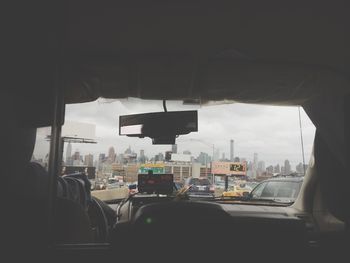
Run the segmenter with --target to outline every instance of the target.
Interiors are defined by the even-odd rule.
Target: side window
[[[252,192],[252,198],[260,198],[263,190],[264,190],[264,189],[266,185],[266,183],[262,183],[256,187]]]
[[[42,127],[44,128],[39,128],[37,129],[36,140],[34,149],[31,161],[36,162],[40,164],[46,169],[48,169],[49,156],[50,148],[50,141],[48,137],[51,133],[51,127]]]

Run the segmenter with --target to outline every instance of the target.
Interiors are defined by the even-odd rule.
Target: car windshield
[[[66,119],[62,131],[62,137],[64,142],[62,174],[84,172],[92,182],[93,194],[103,199],[115,199],[127,197],[130,191],[137,193],[137,189],[128,189],[129,185],[138,181],[138,174],[172,174],[175,185],[174,192],[189,184],[193,185],[188,196],[219,197],[234,198],[248,193],[258,185],[268,179],[281,176],[302,177],[307,169],[308,158],[311,154],[315,128],[303,110],[296,107],[284,107],[222,102],[205,105],[189,105],[179,101],[167,101],[168,111],[187,110],[198,110],[198,131],[179,136],[174,145],[153,145],[150,138],[138,138],[119,135],[118,118],[122,115],[163,111],[162,101],[153,101],[129,98],[122,100],[99,99],[94,102],[66,105]],[[289,198],[295,200],[299,192],[301,183],[289,182],[272,182],[262,192],[275,198]],[[40,152],[41,147],[36,147],[34,156],[43,163],[47,160],[47,152]],[[101,195],[96,192],[109,191],[109,195]],[[300,131],[304,137],[302,141]]]

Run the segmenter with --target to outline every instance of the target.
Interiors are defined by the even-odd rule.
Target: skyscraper
[[[70,142],[69,142],[67,146],[66,153],[66,165],[72,165],[72,146]]]
[[[258,164],[258,153],[254,153],[253,163],[252,165],[252,169],[253,177],[255,178],[257,176]]]
[[[288,174],[287,175],[291,173],[291,166],[289,160],[285,160],[284,165],[284,174]]]
[[[274,173],[281,173],[280,165],[278,163],[274,168]]]
[[[304,174],[304,168],[302,163],[300,162],[296,167],[296,172],[300,174]],[[305,170],[306,172],[306,169]]]
[[[131,146],[129,144],[129,146],[125,151],[124,153],[127,154],[132,154]]]
[[[274,170],[274,167],[271,165],[266,168],[267,173],[272,174],[273,174]]]
[[[266,168],[265,170],[265,162],[263,161],[259,161],[258,164],[258,169],[257,167],[258,174],[263,174],[261,173],[265,172]]]
[[[172,151],[171,149],[172,153],[175,153],[176,155],[177,151],[177,144],[173,144],[172,147]]]
[[[72,165],[75,166],[79,166],[83,164],[82,160],[82,156],[81,156],[79,151],[77,150],[76,150],[72,157],[73,161],[72,159]]]
[[[225,161],[226,157],[225,159],[225,153],[222,153],[222,156],[221,161]]]
[[[230,141],[230,161],[233,162],[234,160],[234,141],[232,138]]]
[[[218,161],[220,158],[220,150],[218,149],[216,149],[213,157],[213,161]]]
[[[203,165],[205,165],[211,162],[211,160],[208,154],[203,152],[200,152],[199,156],[197,157],[197,161]]]
[[[113,163],[114,161],[115,163],[116,157],[115,150],[113,146],[112,145],[109,149],[108,154],[108,160]]]
[[[254,157],[253,162],[257,167],[258,161],[258,153],[254,153]]]
[[[144,152],[144,151],[142,148],[140,151],[139,162],[141,163],[145,163],[146,159]]]
[[[80,153],[77,149],[73,156],[73,160],[76,161],[80,160],[78,161],[80,161],[81,157],[80,158]]]
[[[91,154],[87,154],[89,155],[85,155],[84,160],[84,165],[87,165],[88,167],[92,167],[94,163],[93,160],[93,155]]]

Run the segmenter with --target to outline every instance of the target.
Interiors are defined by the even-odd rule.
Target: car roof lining
[[[143,99],[172,100],[197,100],[204,104],[209,101],[221,101],[226,100],[247,103],[256,103],[278,105],[302,105],[310,99],[316,96],[323,96],[331,94],[344,94],[348,92],[349,82],[343,75],[328,68],[290,63],[279,63],[239,60],[228,58],[213,59],[202,63],[189,58],[180,58],[172,56],[141,58],[125,60],[114,63],[106,63],[86,62],[67,65],[67,70],[65,74],[65,103],[75,103],[93,101],[100,97],[109,98],[120,98],[135,97]]]

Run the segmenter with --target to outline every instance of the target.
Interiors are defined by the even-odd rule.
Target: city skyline
[[[292,172],[296,172],[303,173],[303,164],[300,162],[294,166],[291,165],[289,160],[287,158],[282,164],[278,163],[266,165],[265,161],[259,158],[258,153],[254,153],[252,160],[236,156],[234,162],[246,162],[249,167],[249,169],[257,171],[260,173],[265,172],[277,173],[288,174]],[[118,159],[118,156],[126,154],[134,153],[130,146],[126,149],[118,154],[113,146],[110,146],[106,152],[101,153],[97,156],[95,156],[90,153],[82,153],[77,150],[73,151],[74,153],[71,157],[73,160],[78,158],[73,156],[79,153],[81,162],[81,164],[86,164],[86,159],[93,157],[94,163],[99,160],[100,160],[103,155],[103,161],[108,161],[112,163],[119,163],[121,159]],[[160,152],[153,156],[148,156],[145,154],[143,148],[140,151],[141,154],[136,156],[135,162],[140,164],[148,162],[165,162],[166,151],[165,153]],[[187,154],[191,155],[196,162],[204,164],[202,160],[203,154],[207,154],[202,152],[197,156],[195,156],[185,151],[181,154]],[[214,161],[231,162],[231,160],[227,158],[223,155],[221,159]],[[208,154],[208,165],[210,165],[211,159],[213,157]],[[169,152],[177,148],[171,145],[171,150],[166,152]],[[70,160],[66,154],[63,159]],[[114,159],[111,159],[111,155],[114,155]],[[144,158],[144,161],[140,160],[140,157]],[[66,152],[70,152],[68,147]],[[306,168],[309,164],[305,164]],[[256,178],[256,174],[252,176]]]
[[[249,161],[253,159],[253,153],[258,152],[261,159],[265,160],[266,166],[284,163],[284,159],[288,159],[293,167],[302,161],[297,108],[293,107],[264,106],[256,105],[238,104],[240,103],[204,107],[183,105],[179,102],[169,101],[167,110],[179,110],[198,109],[199,132],[177,137],[177,151],[181,153],[188,150],[196,157],[202,152],[212,155],[212,143],[219,154],[220,159],[223,152],[226,157],[230,159],[230,139],[234,140],[234,155],[245,158]],[[162,106],[160,102],[129,99],[121,102],[115,101],[108,103],[99,101],[75,105],[67,105],[66,114],[66,123],[73,121],[78,121],[86,123],[93,123],[96,127],[96,138],[97,144],[93,145],[73,144],[73,150],[92,153],[95,157],[101,152],[106,152],[112,144],[119,154],[121,149],[126,149],[130,144],[134,151],[139,153],[142,148],[147,156],[151,156],[171,150],[172,145],[152,145],[149,138],[140,139],[118,135],[118,115],[156,111],[162,111]],[[302,109],[302,120],[306,165],[308,162],[312,148],[315,128]],[[40,140],[35,155],[39,157],[45,156],[46,152],[40,151]]]

